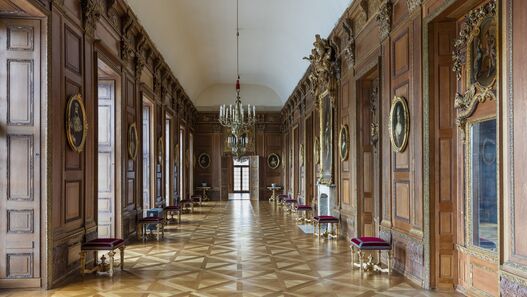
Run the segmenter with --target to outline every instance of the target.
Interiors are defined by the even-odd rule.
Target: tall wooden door
[[[114,81],[110,80],[99,80],[98,85],[98,237],[114,237],[115,233],[114,223],[115,195],[115,126]]]
[[[433,28],[434,32],[431,39],[431,53],[432,65],[430,90],[432,95],[433,112],[430,123],[432,139],[431,144],[431,155],[434,159],[431,182],[433,187],[431,208],[433,209],[431,218],[434,255],[432,259],[432,287],[439,288],[454,288],[457,274],[457,260],[455,255],[456,233],[456,202],[457,184],[456,159],[457,153],[456,146],[457,142],[456,137],[455,112],[453,106],[456,88],[455,74],[452,70],[452,45],[456,35],[456,22],[451,22],[435,23]]]
[[[29,286],[40,287],[41,267],[40,232],[41,178],[40,174],[41,154],[40,129],[41,117],[40,113],[41,87],[41,57],[40,20],[31,20],[0,19],[0,214],[1,218],[0,223],[0,287]]]
[[[368,78],[360,80],[359,99],[359,157],[358,161],[360,170],[359,183],[358,183],[360,191],[359,193],[360,221],[360,234],[363,236],[374,236],[376,233],[375,229],[374,214],[375,193],[374,189],[375,185],[374,176],[374,148],[371,141],[371,135],[370,130],[373,118],[372,117],[372,99],[374,99],[374,83],[377,81]]]

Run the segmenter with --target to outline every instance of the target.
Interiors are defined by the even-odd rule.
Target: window
[[[152,131],[153,127],[152,122],[152,109],[150,105],[145,102],[143,106],[143,112],[142,135],[143,133],[142,142],[143,164],[143,209],[146,210],[152,207],[150,202],[153,200],[152,181],[153,159],[152,153],[153,135]]]
[[[469,170],[470,178],[469,183],[470,187],[469,192],[470,197],[469,204],[471,208],[472,234],[472,241],[473,245],[490,250],[496,250],[497,244],[498,232],[497,217],[498,213],[497,196],[497,176],[496,119],[492,118],[471,123],[469,126]]]
[[[233,164],[233,183],[234,187],[233,191],[236,193],[249,193],[249,158],[244,158],[246,159],[238,160],[234,159]]]

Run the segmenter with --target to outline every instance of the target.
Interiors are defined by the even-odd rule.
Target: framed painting
[[[198,161],[197,161],[199,166],[204,169],[208,168],[210,166],[210,162],[211,162],[209,154],[205,153],[201,153],[198,157]]]
[[[320,114],[320,164],[321,162],[319,183],[329,185],[333,184],[333,112],[333,99],[328,90],[319,96],[319,102],[320,106],[319,110]]]
[[[268,166],[272,169],[276,169],[280,166],[281,162],[281,159],[279,155],[275,153],[270,153],[267,159],[267,162]]]
[[[391,106],[389,116],[389,133],[393,152],[404,152],[406,148],[408,142],[410,123],[409,115],[409,111],[407,103],[404,97],[396,96],[392,99]]]
[[[66,128],[67,140],[69,144],[73,151],[80,153],[83,151],[85,145],[87,134],[88,125],[86,115],[85,108],[80,94],[77,94],[69,98],[66,109]]]
[[[129,126],[128,131],[128,146],[127,144],[129,158],[130,158],[135,161],[137,156],[138,140],[138,135],[137,130],[136,123],[133,123]]]
[[[313,147],[314,146],[313,150],[314,154],[314,164],[317,165],[320,163],[320,142],[319,137],[315,137],[314,143]]]
[[[341,161],[345,161],[348,160],[349,154],[350,140],[349,133],[349,129],[348,125],[344,124],[343,126],[342,124],[339,134],[339,147],[340,157]]]

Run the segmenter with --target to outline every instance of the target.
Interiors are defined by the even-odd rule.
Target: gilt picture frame
[[[136,124],[135,122],[129,126],[128,131],[128,142],[127,146],[128,154],[129,158],[135,161],[137,157],[138,145],[138,136]]]
[[[270,155],[269,153],[267,160],[267,164],[269,167],[269,168],[273,169],[273,170],[278,168],[279,167],[281,163],[281,159],[279,155],[275,153],[271,153]]]
[[[319,183],[322,184],[329,185],[333,184],[333,112],[333,99],[328,89],[319,96],[320,130],[320,174]]]
[[[391,106],[389,116],[389,132],[392,149],[395,152],[400,153],[404,152],[406,148],[408,143],[410,124],[410,118],[409,110],[407,102],[405,98],[400,96],[396,96],[392,99]]]
[[[349,156],[350,143],[349,128],[347,124],[343,124],[341,127],[339,134],[339,147],[340,157],[341,161],[344,161],[348,160]]]
[[[210,155],[206,153],[201,153],[198,157],[198,158],[197,162],[200,168],[205,169],[209,167],[211,162]]]
[[[315,137],[314,143],[313,145],[314,163],[315,165],[319,165],[320,163],[320,142],[319,137]]]
[[[81,153],[84,149],[85,144],[87,136],[88,126],[86,113],[81,94],[77,94],[70,97],[67,104],[66,111],[66,128],[67,140],[69,145],[73,151],[77,153]]]

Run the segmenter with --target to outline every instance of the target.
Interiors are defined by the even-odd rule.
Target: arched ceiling
[[[236,0],[126,0],[133,10],[170,67],[198,109],[231,103],[234,99],[234,82],[236,78]],[[310,53],[315,34],[328,35],[352,0],[239,0],[240,54],[241,95],[244,103],[255,103],[259,106],[279,107],[283,105],[308,67],[308,62],[301,59]],[[257,103],[245,97],[259,98]],[[268,98],[263,103],[260,98]]]

